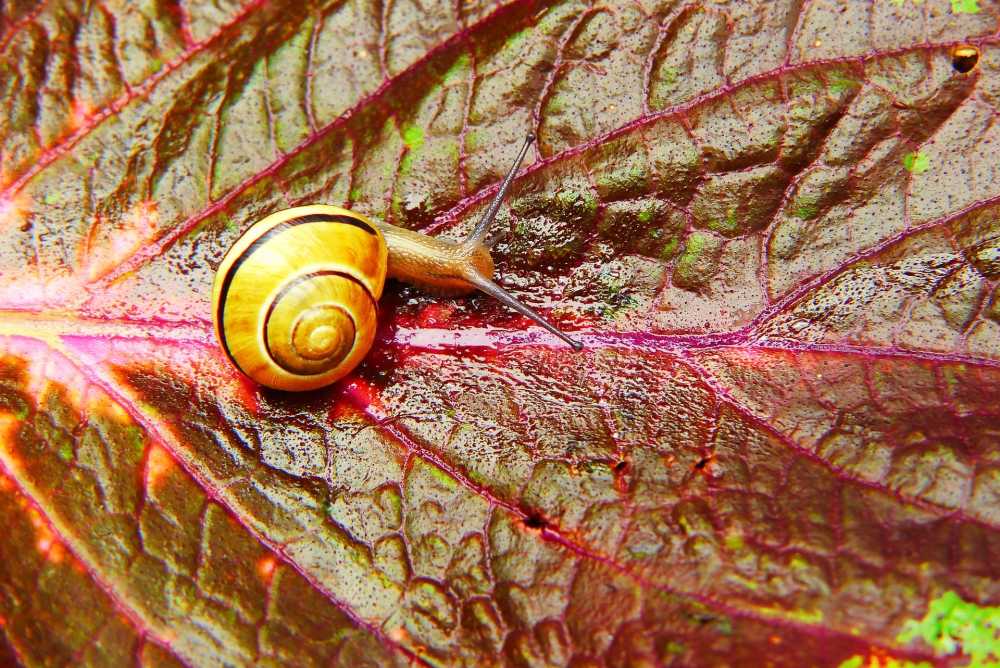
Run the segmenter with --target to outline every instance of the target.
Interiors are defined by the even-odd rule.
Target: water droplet
[[[979,49],[971,45],[959,45],[952,50],[952,65],[955,70],[960,73],[968,73],[976,67],[979,59]]]

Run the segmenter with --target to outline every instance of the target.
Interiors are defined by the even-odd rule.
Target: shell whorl
[[[262,385],[283,390],[309,390],[327,385],[346,375],[363,359],[374,341],[378,300],[382,293],[386,272],[387,258],[385,242],[377,227],[363,216],[337,207],[317,205],[279,211],[254,224],[233,246],[220,264],[213,291],[216,331],[224,350],[238,369]]]

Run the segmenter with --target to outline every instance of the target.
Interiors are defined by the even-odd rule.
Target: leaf
[[[668,2],[343,3],[246,1],[171,3],[6,3],[0,31],[0,311],[0,559],[2,659],[30,665],[642,665],[927,665],[989,656],[982,631],[971,646],[920,631],[951,595],[969,612],[996,609],[1000,536],[1000,183],[996,175],[998,62],[996,6],[965,14],[945,2],[679,4]],[[287,206],[320,201],[343,205],[398,225],[457,239],[472,229],[528,131],[540,138],[499,217],[498,272],[509,289],[585,341],[580,355],[487,298],[439,299],[393,284],[383,298],[376,346],[353,375],[328,390],[292,396],[259,389],[232,371],[211,333],[210,286],[222,254],[253,221]],[[965,41],[980,48],[979,65],[964,75],[951,66],[951,48]]]

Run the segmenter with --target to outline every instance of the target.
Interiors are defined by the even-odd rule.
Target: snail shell
[[[354,368],[368,352],[374,340],[377,316],[377,302],[382,293],[387,270],[387,247],[381,231],[369,219],[348,210],[326,205],[294,207],[270,215],[250,227],[225,256],[217,272],[213,290],[213,307],[217,335],[226,354],[238,369],[260,384],[277,389],[300,391],[322,387],[338,380]]]

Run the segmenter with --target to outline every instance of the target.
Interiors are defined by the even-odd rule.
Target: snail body
[[[371,220],[347,209],[326,205],[301,206],[276,212],[253,224],[228,251],[218,269],[213,288],[213,309],[216,333],[223,350],[237,369],[263,386],[294,391],[317,389],[341,379],[359,364],[373,344],[377,320],[377,306],[387,275],[439,296],[459,296],[479,290],[497,298],[537,322],[578,349],[582,347],[493,282],[494,263],[489,249],[483,240],[531,140],[530,136],[489,209],[468,239],[461,242],[448,241]]]

